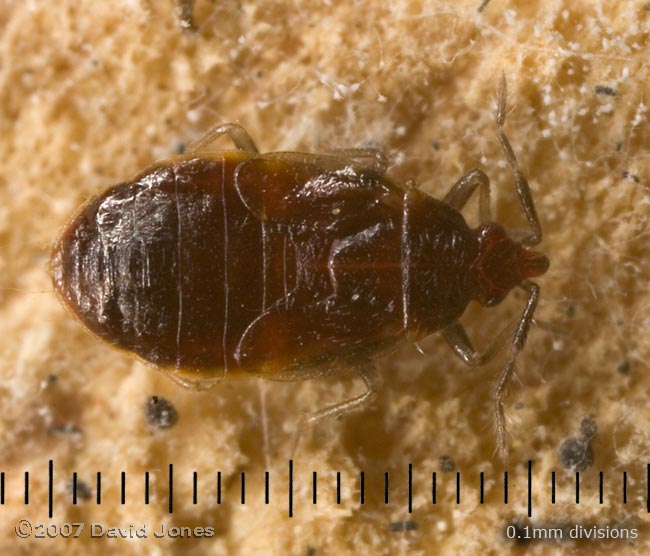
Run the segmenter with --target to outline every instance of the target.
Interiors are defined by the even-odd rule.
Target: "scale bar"
[[[475,487],[472,480],[466,480],[464,488],[461,483],[461,472],[450,473],[443,473],[441,482],[439,486],[435,470],[431,475],[431,504],[446,503],[449,494],[449,503],[453,504],[452,491],[455,484],[455,505],[459,505],[468,498],[475,500],[471,491],[478,487],[478,500],[480,504],[499,501],[492,499],[486,489],[494,479],[481,470],[479,474],[479,483]],[[565,494],[573,498],[576,505],[581,505],[581,488],[587,493],[582,496],[582,504],[596,500],[596,485],[581,479],[582,470],[550,471],[550,485],[544,481],[535,481],[537,487],[544,482],[543,492],[535,492],[540,496],[549,496],[551,504],[556,504],[559,496],[563,503]],[[621,498],[615,497],[618,504],[640,504],[650,515],[650,462],[639,469],[618,471],[610,474],[613,489],[622,488]],[[380,503],[381,490],[374,495],[374,475],[367,475],[367,471],[359,470],[357,478],[352,477],[352,484],[359,487],[342,493],[342,471],[336,471],[336,505],[348,502],[362,506],[372,502]],[[503,505],[524,503],[523,485],[526,480],[526,515],[531,519],[533,512],[533,472],[534,460],[528,459],[526,473],[516,473],[512,488],[508,470],[502,471],[503,489]],[[18,471],[17,497],[6,491],[8,483],[13,489],[13,480],[8,480],[7,471],[0,471],[0,505],[6,505],[7,496],[13,500],[22,498],[23,505],[34,505],[41,493],[34,490],[34,471]],[[309,482],[304,490],[301,483],[294,483],[294,459],[289,459],[288,464],[288,517],[295,517],[295,495],[307,496],[313,506],[324,501],[318,499],[318,472],[314,470],[305,480]],[[77,471],[72,471],[70,476],[66,472],[65,497],[66,504],[77,506],[92,499],[91,491]],[[401,477],[407,480],[407,513],[413,514],[415,491],[413,464],[408,462],[407,477]],[[48,459],[48,515],[52,520],[54,497],[54,461]],[[174,510],[174,464],[168,464],[168,511],[171,515]],[[382,489],[384,505],[391,503],[390,490],[390,473],[385,470],[383,485],[377,484],[377,490]],[[198,470],[190,471],[192,479],[192,505],[199,505],[199,491]],[[144,505],[150,505],[151,485],[150,471],[144,471]],[[126,471],[120,471],[119,504],[126,505]],[[240,505],[246,505],[246,471],[238,471],[240,478]],[[222,504],[222,494],[229,495],[229,490],[222,492],[222,472],[218,471],[216,479],[216,494],[217,504]],[[598,473],[598,504],[604,505],[604,473],[601,469]],[[266,470],[264,474],[264,504],[270,504],[270,471]],[[96,504],[101,505],[102,472],[96,471]],[[248,498],[257,493],[257,482],[248,485],[255,491]],[[137,480],[132,482],[131,489],[143,484]],[[637,486],[643,494],[635,494]],[[571,486],[571,476],[576,482]],[[462,487],[466,490],[465,497],[462,493]],[[644,476],[646,485],[641,486]]]

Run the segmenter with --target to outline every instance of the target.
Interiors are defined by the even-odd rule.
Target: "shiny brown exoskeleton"
[[[502,226],[489,221],[489,180],[481,170],[473,170],[457,182],[441,202],[413,188],[401,189],[384,176],[385,162],[380,153],[371,149],[347,150],[341,154],[259,153],[249,135],[235,123],[213,129],[191,153],[153,166],[129,182],[114,186],[82,207],[56,243],[50,265],[55,288],[67,306],[90,331],[110,343],[164,369],[185,385],[204,388],[219,380],[248,373],[270,379],[297,380],[354,367],[369,388],[367,393],[310,415],[305,421],[312,422],[368,403],[379,384],[372,360],[376,355],[404,339],[416,340],[437,331],[468,365],[480,365],[497,351],[491,347],[484,355],[477,355],[458,320],[472,298],[489,307],[498,303],[516,286],[528,292],[528,301],[515,331],[510,327],[496,337],[495,347],[514,331],[511,351],[495,393],[499,449],[505,449],[504,390],[531,324],[540,289],[527,278],[543,274],[549,266],[546,256],[526,248],[541,242],[541,232],[528,185],[502,128],[505,114],[505,81],[501,84],[497,111],[498,135],[514,175],[518,193],[533,233],[520,242],[509,238]],[[482,223],[477,229],[469,228],[459,211],[478,186],[481,194],[479,206]],[[230,135],[239,151],[206,152],[206,148],[221,134]]]

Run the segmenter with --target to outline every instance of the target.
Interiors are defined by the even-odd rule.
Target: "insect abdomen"
[[[262,240],[259,223],[243,206],[232,186],[232,172],[238,157],[184,160],[154,168],[133,182],[117,186],[85,207],[56,246],[51,266],[55,285],[66,302],[90,330],[118,347],[132,351],[156,365],[218,374],[236,370],[232,354],[251,316],[262,311],[262,290],[258,277],[262,262]]]

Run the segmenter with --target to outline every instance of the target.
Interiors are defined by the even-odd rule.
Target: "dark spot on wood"
[[[586,418],[581,421],[580,427],[580,434],[583,440],[588,442],[592,441],[595,437],[597,433],[597,425],[594,419],[590,418]]]
[[[596,94],[608,96],[617,96],[618,93],[616,89],[608,86],[602,85],[596,85],[594,89],[596,93]]]
[[[631,366],[629,360],[625,360],[619,364],[617,368],[617,371],[622,374],[627,374],[630,372]]]
[[[561,466],[567,469],[575,471],[583,471],[589,468],[593,463],[593,452],[589,441],[580,438],[570,437],[562,443],[558,451],[558,456]]]
[[[640,178],[636,175],[631,173],[626,170],[625,169],[622,173],[622,177],[631,181],[635,183],[640,183]]]
[[[446,472],[452,472],[456,469],[456,465],[454,460],[450,456],[446,455],[442,455],[439,460],[441,471]]]
[[[170,401],[162,397],[153,395],[148,401],[145,406],[145,415],[148,422],[153,427],[161,429],[165,429],[173,427],[178,420],[178,414],[175,408]]]

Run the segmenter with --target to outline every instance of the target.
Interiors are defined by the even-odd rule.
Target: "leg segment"
[[[207,151],[207,147],[213,144],[217,139],[223,135],[227,135],[233,142],[238,150],[250,152],[259,152],[254,142],[245,129],[237,123],[226,123],[210,129],[205,135],[189,147],[188,151],[194,153],[201,151]]]
[[[478,354],[474,349],[464,329],[460,323],[455,323],[442,331],[441,335],[456,354],[468,365],[474,367],[483,365],[493,358],[508,338],[513,337],[508,362],[500,374],[494,394],[497,443],[497,451],[501,459],[505,459],[507,452],[507,429],[504,406],[503,402],[508,384],[515,370],[516,358],[524,347],[530,327],[532,323],[539,296],[539,286],[531,281],[525,281],[519,286],[530,295],[519,321],[514,321],[501,330],[484,353]]]
[[[493,338],[488,347],[483,353],[476,352],[463,326],[457,322],[451,325],[442,331],[441,335],[453,351],[467,365],[471,367],[480,367],[492,360],[495,356],[503,347],[507,340],[513,336],[515,329],[516,321],[512,321],[505,327]]]
[[[497,111],[496,118],[498,138],[508,163],[512,170],[516,189],[523,209],[533,233],[521,240],[524,245],[532,246],[539,244],[542,239],[542,233],[541,228],[528,182],[519,165],[513,150],[507,137],[503,129],[506,115],[506,104],[507,92],[505,76],[502,74],[499,82],[497,98]]]
[[[515,370],[516,358],[523,348],[525,344],[530,327],[533,321],[534,314],[539,298],[539,286],[531,281],[525,281],[519,286],[529,293],[529,297],[513,337],[509,359],[500,376],[494,394],[496,423],[497,445],[497,450],[502,460],[504,460],[507,453],[507,429],[504,405],[503,401],[505,396],[507,386]]]
[[[344,401],[331,405],[310,413],[304,414],[299,421],[293,442],[292,455],[295,453],[301,434],[306,427],[312,427],[326,420],[332,420],[346,413],[364,408],[374,400],[382,385],[382,380],[373,363],[368,362],[361,366],[356,368],[356,372],[363,381],[367,389],[364,393]]]
[[[455,209],[460,211],[467,202],[478,186],[479,188],[479,221],[482,223],[490,221],[490,184],[489,179],[485,173],[478,169],[473,169],[461,178],[452,187],[443,199],[443,201]]]

